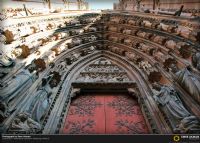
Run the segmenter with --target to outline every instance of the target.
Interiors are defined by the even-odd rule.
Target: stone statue
[[[199,119],[191,114],[184,106],[180,98],[179,99],[179,94],[172,88],[174,87],[166,86],[167,85],[162,86],[155,83],[154,85],[153,83],[153,88],[159,91],[154,96],[155,101],[159,104],[164,113],[169,121],[173,129],[174,133],[185,133],[199,131],[200,129],[200,123]]]
[[[13,66],[15,64],[14,60],[9,57],[5,55],[0,55],[0,66],[6,67]]]
[[[200,52],[193,54],[192,59],[192,63],[194,67],[200,71]]]
[[[30,87],[32,83],[36,80],[38,76],[37,77],[37,72],[34,71],[35,67],[33,66],[31,66],[27,69],[25,69],[20,72],[15,76],[14,75],[13,79],[3,85],[3,87],[1,87],[0,92],[0,99],[5,102],[8,103],[9,103],[9,101],[16,97],[23,88],[24,87],[28,85]]]
[[[59,73],[57,72],[52,72],[47,78],[43,78],[41,86],[33,96],[33,98],[31,102],[28,106],[26,106],[25,110],[17,115],[12,122],[9,130],[12,131],[22,132],[29,133],[37,133],[41,131],[42,127],[41,123],[43,120],[45,116],[48,111],[51,101],[50,96],[52,93],[53,88],[56,87],[61,80],[61,77]]]
[[[42,87],[40,87],[37,91],[33,96],[34,96],[34,98],[31,103],[28,107],[26,111],[26,112],[30,114],[31,119],[32,119],[37,122],[40,123],[44,116],[46,112],[47,112],[51,102],[51,98],[50,97],[52,93],[53,88],[57,86],[60,81],[60,77],[59,73],[55,72],[54,71],[51,75],[46,78],[43,79],[42,83]]]
[[[29,114],[25,113],[21,113],[17,115],[14,119],[11,125],[9,130],[12,131],[16,131],[24,133],[24,132],[27,133],[37,133],[41,131],[42,127],[41,125],[32,119],[31,119]]]
[[[180,84],[183,88],[184,89],[197,101],[200,103],[200,81],[199,77],[198,77],[190,72],[190,68],[186,68],[184,69],[183,69],[176,73],[177,79],[176,81]]]

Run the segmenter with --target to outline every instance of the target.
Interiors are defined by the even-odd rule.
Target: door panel
[[[116,95],[104,94],[102,95],[94,94],[86,95],[79,96],[73,100],[71,104],[64,124],[64,128],[61,132],[65,134],[138,134],[149,133],[139,106],[136,100],[130,96],[126,95]]]

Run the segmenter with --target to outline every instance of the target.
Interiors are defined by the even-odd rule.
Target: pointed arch
[[[145,116],[147,124],[152,133],[169,133],[171,132],[163,118],[151,95],[151,92],[149,88],[147,83],[145,83],[145,79],[142,75],[142,71],[139,69],[134,64],[123,57],[108,51],[100,51],[96,50],[95,52],[79,59],[78,61],[71,66],[69,70],[65,73],[65,77],[62,83],[59,98],[56,102],[55,105],[60,105],[55,107],[54,107],[51,112],[49,119],[44,128],[43,133],[53,133],[57,132],[58,133],[60,128],[61,128],[63,121],[66,115],[66,110],[70,103],[71,99],[71,95],[78,91],[74,90],[73,91],[72,82],[75,81],[78,76],[83,69],[95,61],[101,58],[104,58],[109,60],[116,65],[121,68],[126,72],[128,76],[131,80],[136,82],[137,88],[139,92],[138,101],[143,111],[143,115]],[[56,117],[61,117],[61,119],[56,121]],[[130,94],[133,90],[129,90]],[[128,88],[131,89],[131,87]],[[51,130],[48,129],[51,128]],[[136,93],[131,93],[134,94]]]

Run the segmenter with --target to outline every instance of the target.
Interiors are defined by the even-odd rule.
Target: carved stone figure
[[[74,62],[78,60],[81,55],[81,53],[72,53],[72,55],[70,57],[66,58],[66,61],[67,65],[70,65]]]
[[[125,55],[127,58],[135,63],[140,60],[138,59],[141,59],[141,57],[136,54],[132,52],[125,52]]]
[[[194,54],[193,53],[192,59],[192,63],[194,67],[200,71],[200,53],[199,52]]]
[[[188,67],[188,69],[186,68],[184,69],[183,69],[176,73],[177,78],[176,80],[183,88],[184,89],[197,101],[200,103],[200,81],[199,77],[195,76],[197,75],[192,74],[192,73]]]
[[[0,66],[7,67],[13,66],[15,64],[14,60],[5,55],[0,55]]]
[[[115,23],[120,23],[120,20],[122,20],[118,17],[112,17],[111,19],[110,17],[110,22]]]
[[[56,56],[57,56],[63,52],[64,51],[68,49],[68,45],[66,45],[65,43],[60,46],[52,49],[50,50],[54,51]]]
[[[2,88],[1,86],[0,95],[1,100],[7,103],[12,99],[16,97],[19,93],[22,88],[26,85],[27,87],[27,85],[31,86],[31,84],[35,81],[37,77],[36,72],[31,73],[30,71],[26,69],[27,70],[23,70],[14,77],[13,78],[13,79],[5,84],[4,85]]]
[[[172,33],[174,33],[176,28],[178,27],[171,25],[167,25],[163,23],[159,23],[161,24],[157,26],[157,29],[165,31]]]
[[[0,101],[0,123],[2,123],[6,117],[8,117],[10,111],[9,110],[8,105],[4,102]]]
[[[133,30],[128,29],[124,29],[122,32],[122,33],[131,35],[132,33],[133,35],[136,34],[131,31]]]
[[[171,67],[171,63],[172,64],[176,65],[176,61],[172,56],[163,54],[162,52],[158,51],[153,54],[153,55],[157,61],[159,61],[163,64],[164,68],[169,69],[167,68]]]
[[[112,41],[113,42],[118,42],[118,40],[119,38],[111,35],[109,37],[108,35],[108,40]]]
[[[150,39],[153,35],[154,34],[142,31],[138,31],[136,35],[139,37],[147,39]]]
[[[199,39],[200,35],[200,32],[198,31],[193,31],[189,28],[187,27],[179,26],[176,30],[176,34],[188,39],[190,39],[190,40],[199,42],[200,41],[200,37]]]
[[[157,49],[153,47],[147,45],[143,43],[140,43],[138,47],[138,49],[145,53],[150,54],[148,55],[153,55],[154,51],[158,50]]]
[[[145,20],[140,24],[143,26],[150,28],[152,27],[152,23],[149,21]]]
[[[124,44],[129,46],[133,46],[132,45],[133,40],[129,38],[124,38],[126,39],[123,39]]]
[[[118,31],[118,27],[110,26],[109,25],[108,30],[111,31],[117,32]]]
[[[178,42],[176,46],[176,47],[178,50],[180,55],[184,58],[189,58],[191,55],[191,49],[190,45],[185,42]]]
[[[96,48],[95,46],[90,46],[89,48],[81,51],[81,56],[85,56],[89,54],[93,53]]]
[[[75,46],[77,46],[81,44],[82,43],[82,39],[78,38],[74,38],[71,43],[68,43],[68,47],[71,48]]]
[[[108,46],[108,47],[110,50],[111,51],[117,54],[124,56],[126,51],[123,49],[116,47],[112,46]]]
[[[160,80],[162,76],[160,72],[147,61],[143,60],[138,63],[139,68],[143,69],[146,73],[148,77],[148,80],[153,83],[156,82],[160,81]]]
[[[157,35],[155,35],[151,37],[151,40],[156,43],[163,45],[166,43],[167,39],[166,37]]]
[[[129,19],[127,23],[131,25],[136,25],[136,21],[132,19]]]
[[[29,133],[27,134],[33,133],[37,133],[41,131],[42,127],[39,123],[30,118],[30,115],[26,113],[21,113],[17,115],[14,119],[9,129],[9,130],[14,132],[15,131],[25,133]]]
[[[158,94],[154,95],[154,98],[155,100],[160,106],[170,123],[175,133],[183,133],[194,132],[198,130],[200,130],[200,120],[196,117],[191,114],[184,106],[180,98],[179,99],[179,94],[171,87],[167,86],[164,86],[160,87],[160,85],[154,85],[154,88],[159,90]]]
[[[44,117],[49,107],[51,102],[51,98],[50,97],[52,93],[53,88],[57,86],[60,81],[61,77],[58,72],[54,72],[47,77],[48,78],[43,78],[42,85],[42,87],[41,87],[37,90],[33,96],[34,98],[30,104],[27,108],[26,112],[30,114],[31,119],[32,119],[37,122],[40,123]]]
[[[168,40],[167,42],[166,40],[165,46],[169,49],[174,50],[172,51],[176,50],[176,45],[177,43],[173,40]]]

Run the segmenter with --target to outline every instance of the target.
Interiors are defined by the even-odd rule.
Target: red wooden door
[[[73,100],[70,106],[67,117],[64,124],[64,128],[61,132],[65,134],[142,134],[149,133],[139,106],[137,102],[133,97],[126,95],[104,95],[91,94],[89,95],[84,95],[80,96]]]

